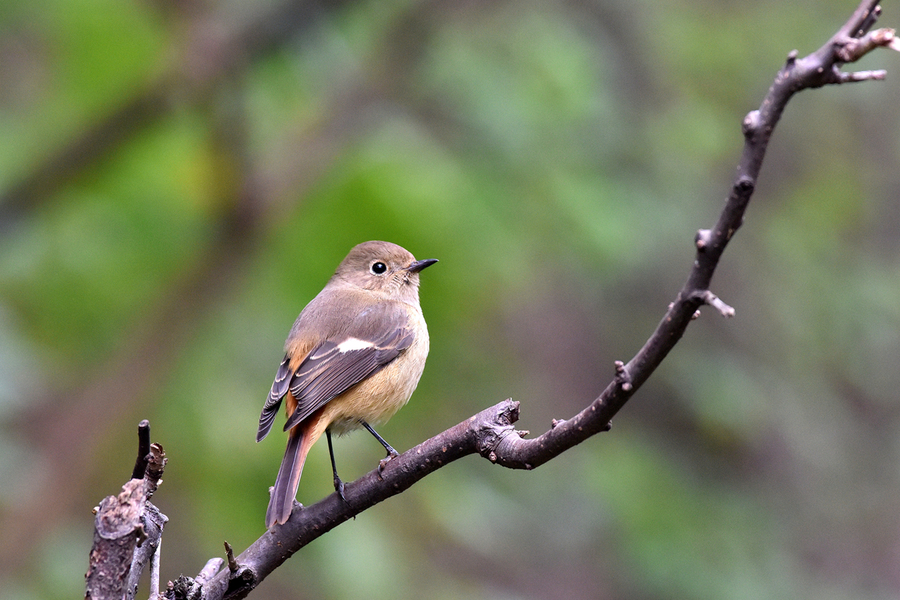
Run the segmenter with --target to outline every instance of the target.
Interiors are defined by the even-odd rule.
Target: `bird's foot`
[[[334,479],[334,486],[335,490],[343,502],[348,503],[344,494],[345,485],[343,481],[335,474]]]
[[[399,456],[398,452],[391,447],[388,447],[388,452],[387,456],[379,461],[378,470],[379,478],[381,478],[381,475],[387,464],[393,459]]]

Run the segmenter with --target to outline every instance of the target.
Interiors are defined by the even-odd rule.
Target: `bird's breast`
[[[420,313],[411,318],[418,318],[415,338],[410,346],[395,359],[383,368],[338,397],[329,402],[323,409],[331,430],[339,434],[358,428],[361,420],[373,425],[384,423],[408,402],[416,387],[423,372],[429,348],[429,341],[427,329]]]

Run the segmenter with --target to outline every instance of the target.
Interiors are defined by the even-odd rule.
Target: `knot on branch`
[[[698,251],[703,251],[707,249],[710,245],[712,241],[712,234],[711,230],[707,229],[700,229],[695,236],[695,245]]]
[[[506,437],[516,434],[513,424],[519,419],[519,402],[508,399],[497,406],[498,410],[479,422],[473,424],[476,430],[477,440],[477,447],[479,454],[493,463],[498,461],[497,449]]]
[[[631,377],[627,370],[625,363],[622,361],[618,360],[614,362],[615,370],[615,383],[618,388],[627,393],[632,391],[633,385]]]
[[[799,54],[798,49],[793,49],[788,53],[785,64],[785,68],[789,69],[793,67]]]
[[[233,595],[240,590],[253,590],[259,583],[255,570],[248,566],[244,565],[240,565],[236,571],[229,576],[228,595]]]
[[[759,127],[761,122],[760,110],[753,110],[748,112],[742,122],[742,131],[745,138],[748,138],[755,134]]]
[[[743,195],[749,195],[754,191],[755,187],[755,182],[753,178],[747,175],[743,175],[738,178],[734,185],[735,191]]]

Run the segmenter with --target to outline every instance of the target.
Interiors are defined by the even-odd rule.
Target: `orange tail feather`
[[[286,450],[271,495],[266,516],[266,525],[269,529],[275,524],[283,524],[287,521],[291,514],[305,460],[310,448],[315,441],[314,437],[306,434],[304,425],[302,422],[290,430]]]

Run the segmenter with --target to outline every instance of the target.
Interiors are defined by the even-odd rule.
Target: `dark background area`
[[[79,597],[91,541],[93,505],[122,486],[133,466],[138,420],[148,419],[171,460],[155,502],[169,517],[162,553],[162,580],[194,574],[229,541],[238,552],[262,533],[267,496],[283,451],[283,435],[255,444],[256,423],[291,324],[354,243],[386,239],[441,263],[424,273],[421,295],[432,338],[429,363],[412,402],[379,432],[401,452],[508,396],[522,402],[520,428],[540,432],[586,405],[646,340],[689,272],[695,231],[715,222],[741,149],[740,121],[761,99],[789,50],[811,53],[832,35],[856,7],[847,0],[720,2],[491,2],[386,0],[362,2],[40,0],[0,4],[0,588],[10,600]],[[533,472],[509,472],[474,456],[449,466],[308,546],[262,584],[254,598],[608,599],[894,598],[900,591],[900,404],[900,205],[900,61],[895,53],[875,52],[858,68],[888,68],[889,81],[806,91],[791,102],[773,140],[746,223],[725,254],[712,289],[738,311],[731,321],[706,308],[664,364],[615,419],[611,433],[593,438]],[[336,440],[337,460],[347,481],[375,467],[382,449],[364,433]],[[311,452],[297,498],[309,505],[333,490],[324,443]],[[900,7],[887,3],[883,26],[900,24]]]

